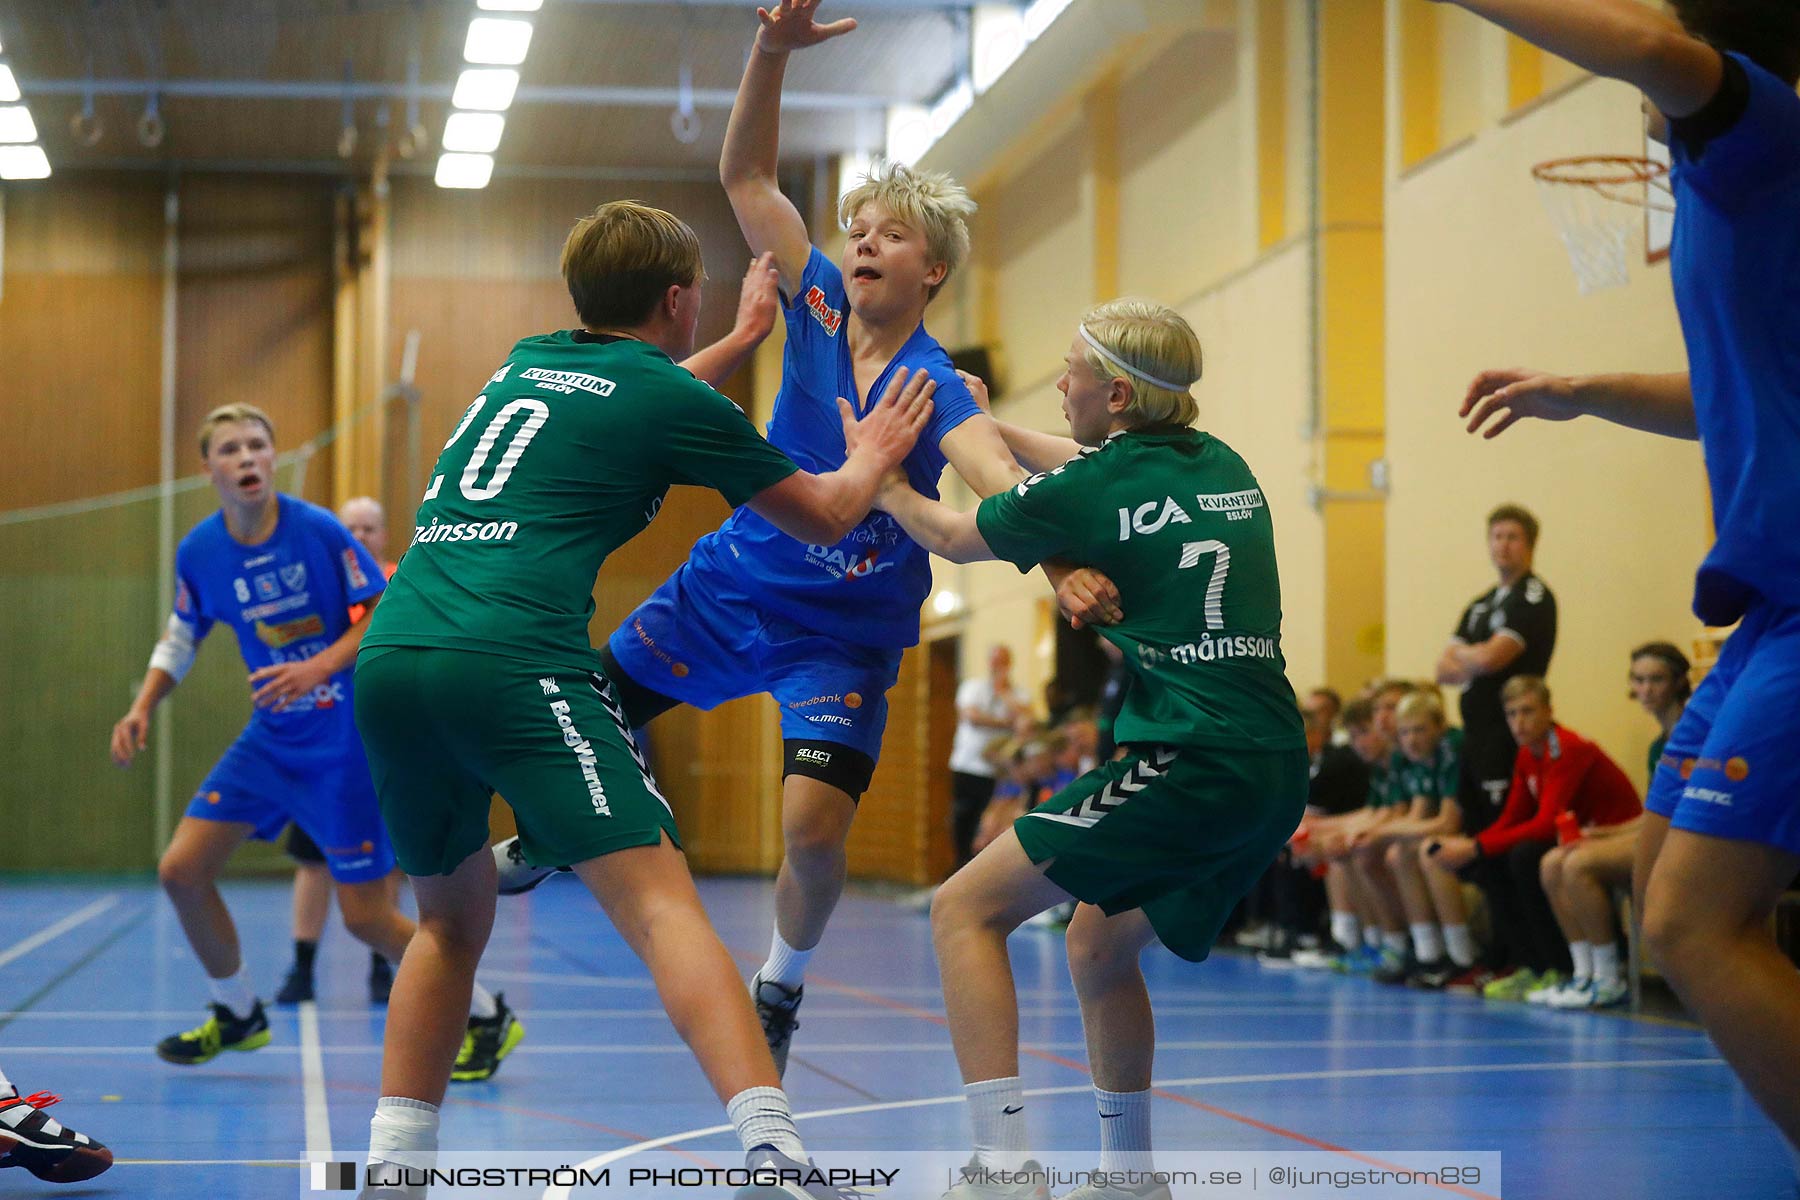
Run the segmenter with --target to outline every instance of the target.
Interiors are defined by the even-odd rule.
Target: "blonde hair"
[[[1146,300],[1127,298],[1105,303],[1087,312],[1081,327],[1091,341],[1083,353],[1088,364],[1101,379],[1123,378],[1132,386],[1132,400],[1120,416],[1135,425],[1171,424],[1190,425],[1198,418],[1198,405],[1190,389],[1202,376],[1202,353],[1199,339],[1187,321],[1169,307]],[[1148,381],[1145,376],[1184,386],[1175,390]],[[1105,349],[1095,350],[1093,341]]]
[[[215,408],[204,417],[198,427],[198,442],[202,458],[209,456],[211,439],[216,428],[225,424],[254,422],[262,425],[272,443],[276,437],[271,419],[261,409],[246,403],[232,403]]]
[[[692,286],[703,273],[700,242],[692,229],[675,215],[630,199],[601,204],[592,215],[578,220],[566,239],[561,258],[561,270],[580,320],[590,328],[634,326],[646,321],[669,286]]]
[[[970,253],[970,237],[967,222],[978,206],[965,189],[945,173],[919,171],[899,162],[880,164],[839,200],[838,215],[840,226],[847,229],[861,209],[871,202],[878,203],[898,221],[925,234],[928,257],[946,265],[945,277],[930,289],[927,299],[933,299]]]
[[[1547,707],[1551,702],[1551,693],[1543,677],[1528,675],[1519,675],[1508,681],[1503,687],[1501,693],[1502,704],[1508,703],[1528,694],[1537,695]]]
[[[1399,703],[1396,710],[1396,720],[1401,721],[1424,717],[1430,720],[1441,730],[1448,725],[1443,704],[1439,697],[1428,691],[1411,691]]]

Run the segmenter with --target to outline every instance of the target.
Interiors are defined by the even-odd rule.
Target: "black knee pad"
[[[790,775],[799,775],[818,780],[847,793],[855,803],[868,788],[876,765],[874,760],[860,751],[840,743],[822,741],[787,739],[784,743],[783,781]]]

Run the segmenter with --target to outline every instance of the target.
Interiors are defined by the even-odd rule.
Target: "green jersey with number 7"
[[[1244,460],[1216,437],[1184,426],[1153,426],[1113,434],[1100,446],[1087,448],[1067,463],[985,500],[976,514],[980,534],[996,555],[1028,572],[1047,558],[1061,557],[1104,572],[1118,586],[1125,620],[1097,631],[1120,648],[1132,677],[1115,729],[1116,742],[1278,751],[1305,745],[1303,729],[1280,649],[1281,604],[1271,518],[1262,490]]]
[[[576,330],[522,339],[462,417],[440,455],[417,513],[415,534],[362,643],[363,650],[386,646],[438,647],[485,652],[583,672],[600,669],[589,634],[596,574],[607,556],[650,524],[672,483],[714,488],[735,507],[799,469],[764,439],[738,407],[645,342]]]

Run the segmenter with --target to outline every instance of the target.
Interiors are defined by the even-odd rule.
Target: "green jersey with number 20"
[[[1121,649],[1132,680],[1115,726],[1115,741],[1278,751],[1305,745],[1303,729],[1280,649],[1280,597],[1271,520],[1262,491],[1246,463],[1216,437],[1184,427],[1161,426],[1116,434],[1061,466],[984,500],[977,513],[978,528],[994,554],[1028,572],[1045,559],[1059,556],[1107,574],[1118,587],[1125,619],[1097,631]]]
[[[588,634],[597,572],[608,555],[650,524],[672,483],[712,487],[736,507],[799,468],[764,439],[738,407],[646,343],[576,330],[523,339],[465,412],[438,459],[416,518],[415,534],[362,642],[363,647],[418,646],[469,649],[588,672],[599,668]]]

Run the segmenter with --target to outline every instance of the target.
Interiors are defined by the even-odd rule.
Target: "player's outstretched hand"
[[[282,711],[291,703],[324,683],[325,679],[310,660],[267,665],[252,671],[248,678],[254,689],[252,699],[255,707]]]
[[[123,767],[129,766],[138,752],[146,748],[151,716],[134,708],[116,723],[112,731],[110,749],[112,759],[116,766]]]
[[[1567,378],[1530,370],[1513,368],[1484,370],[1472,383],[1462,403],[1459,415],[1467,419],[1466,430],[1471,433],[1482,431],[1485,438],[1493,439],[1524,417],[1550,421],[1568,421],[1581,414],[1574,399],[1572,382]]]
[[[757,11],[761,25],[757,41],[759,48],[770,53],[783,53],[810,47],[850,32],[857,27],[856,19],[848,18],[822,24],[816,21],[816,13],[821,0],[779,0],[778,4],[768,7],[759,7]]]
[[[778,291],[780,275],[772,252],[766,252],[752,261],[741,288],[733,335],[748,345],[758,345],[772,333],[779,309]]]
[[[975,375],[958,369],[956,373],[968,389],[975,403],[985,413],[991,413],[991,404],[988,386],[982,379]]]
[[[1076,630],[1091,625],[1113,625],[1124,619],[1118,589],[1106,575],[1091,568],[1081,567],[1068,574],[1056,587],[1056,597],[1061,611]]]
[[[910,372],[904,367],[894,372],[879,402],[858,422],[848,401],[840,397],[838,401],[847,449],[851,454],[861,450],[876,456],[884,472],[899,464],[911,450],[931,414],[935,383],[925,371]]]

